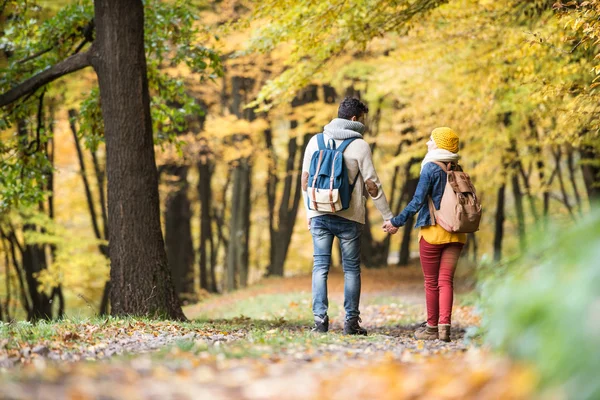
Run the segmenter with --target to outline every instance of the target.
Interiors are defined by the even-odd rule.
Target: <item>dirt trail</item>
[[[486,351],[464,340],[465,329],[478,322],[470,307],[456,307],[452,343],[415,341],[411,336],[415,325],[402,322],[424,316],[422,284],[414,269],[373,271],[363,274],[362,320],[369,333],[368,337],[350,337],[339,334],[343,314],[333,316],[332,333],[321,335],[307,332],[307,326],[291,321],[270,322],[239,318],[224,322],[241,323],[243,327],[233,332],[223,332],[223,340],[213,340],[199,334],[187,337],[186,342],[161,353],[136,354],[103,361],[54,364],[43,358],[37,358],[28,366],[0,374],[0,399],[55,399],[59,398],[98,399],[335,399],[359,398],[376,399],[426,398],[431,399],[528,398],[536,379],[529,370],[492,356]],[[216,297],[186,309],[189,317],[262,295],[303,291],[310,287],[310,277],[269,280],[258,286],[224,297]],[[333,301],[342,301],[343,283],[342,274],[333,273],[330,278],[330,293]]]

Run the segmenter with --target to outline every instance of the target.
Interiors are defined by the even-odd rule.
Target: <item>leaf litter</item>
[[[293,319],[299,315],[311,315],[305,300],[286,300],[284,316],[242,315],[227,319],[204,319],[201,304],[185,311],[202,319],[191,323],[110,318],[103,321],[63,322],[49,325],[46,335],[36,336],[33,326],[3,327],[0,333],[13,332],[12,336],[0,339],[0,399],[132,399],[341,399],[354,398],[377,399],[527,399],[534,395],[538,379],[533,369],[493,354],[475,340],[465,339],[466,329],[478,325],[479,320],[472,307],[459,305],[454,308],[453,342],[413,340],[412,333],[423,317],[422,291],[414,280],[395,280],[395,284],[371,277],[365,280],[375,283],[364,291],[362,313],[363,324],[370,332],[365,338],[341,335],[343,311],[333,315],[330,333],[321,335],[309,332],[309,321]],[[274,280],[258,290],[254,288],[234,294],[239,302],[260,295],[306,290],[306,286],[287,282],[281,292],[281,281]],[[221,305],[218,298],[209,299],[204,310],[213,315],[235,303],[224,297]],[[332,303],[342,301],[343,288],[334,275],[331,293]]]

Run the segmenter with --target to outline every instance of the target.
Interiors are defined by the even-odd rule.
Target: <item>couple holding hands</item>
[[[458,160],[459,138],[453,130],[445,127],[434,129],[427,144],[428,152],[421,164],[420,178],[413,198],[400,214],[395,217],[392,213],[373,164],[371,148],[361,136],[365,129],[364,120],[368,110],[367,106],[356,98],[346,98],[339,104],[338,117],[325,126],[323,133],[315,135],[308,143],[304,156],[302,174],[302,183],[310,231],[313,239],[314,257],[312,283],[314,332],[327,332],[329,328],[327,282],[334,236],[339,238],[344,275],[344,307],[345,311],[344,334],[357,335],[366,335],[367,331],[360,325],[359,306],[361,287],[360,264],[360,240],[365,218],[365,201],[369,196],[384,219],[383,229],[393,235],[417,212],[416,228],[420,228],[419,239],[420,260],[424,276],[427,310],[427,320],[414,332],[417,339],[450,341],[450,330],[453,296],[453,278],[459,256],[466,239],[466,234],[449,232],[435,222],[434,211],[439,210],[447,179],[446,165],[457,165]]]

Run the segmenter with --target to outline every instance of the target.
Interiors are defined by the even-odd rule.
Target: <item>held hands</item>
[[[387,233],[392,234],[392,235],[397,233],[398,232],[398,228],[392,225],[390,220],[386,220],[382,226],[382,229]]]

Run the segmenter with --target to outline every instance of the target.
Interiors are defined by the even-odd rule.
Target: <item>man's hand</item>
[[[311,219],[309,219],[308,222],[308,230],[310,230],[311,226]]]
[[[392,225],[390,220],[386,220],[383,225],[382,228],[384,231],[390,234],[395,234],[398,232],[398,228]]]

